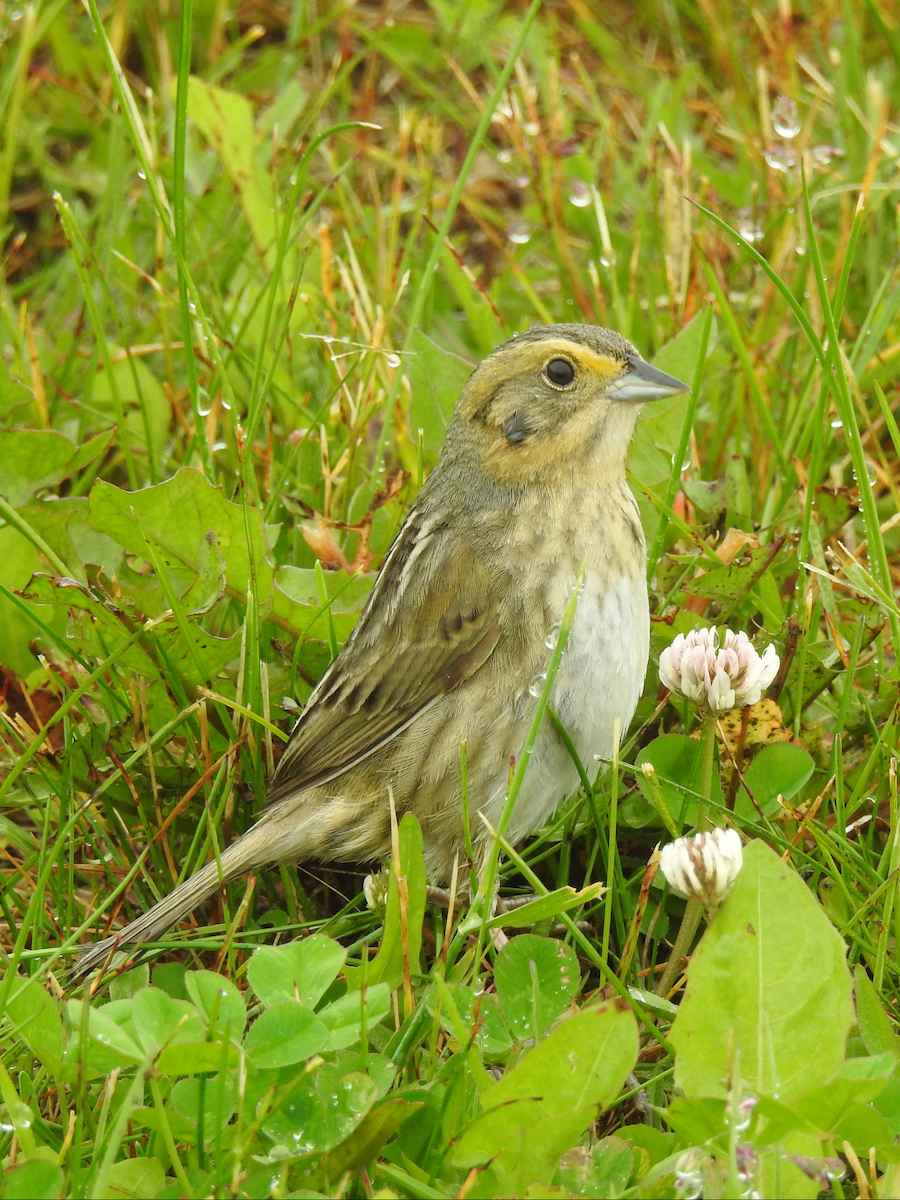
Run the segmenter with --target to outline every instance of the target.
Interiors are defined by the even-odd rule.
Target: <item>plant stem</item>
[[[656,989],[656,995],[665,996],[671,988],[680,971],[681,961],[689,951],[704,911],[704,904],[697,900],[689,900],[668,961]],[[716,716],[709,714],[704,717],[703,728],[701,732],[701,767],[699,791],[704,798],[710,799],[715,756]],[[699,806],[697,829],[701,832],[711,827],[705,803],[701,802]]]

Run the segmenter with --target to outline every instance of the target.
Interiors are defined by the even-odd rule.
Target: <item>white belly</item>
[[[627,731],[642,689],[649,651],[649,614],[646,584],[642,574],[620,578],[617,584],[602,597],[589,573],[578,607],[549,701],[569,735],[589,778],[593,781],[600,766],[595,756],[611,759],[617,743]],[[506,836],[514,843],[543,824],[560,802],[577,788],[580,775],[547,718],[537,739]],[[496,797],[490,806],[499,821],[500,814],[503,797]]]

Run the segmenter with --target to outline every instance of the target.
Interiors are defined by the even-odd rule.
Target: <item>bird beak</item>
[[[642,359],[634,355],[628,355],[629,371],[606,388],[607,394],[613,399],[639,402],[660,399],[691,391],[688,386],[674,377],[654,367]]]

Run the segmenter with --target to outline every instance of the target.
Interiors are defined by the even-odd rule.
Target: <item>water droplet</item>
[[[577,179],[572,182],[569,194],[569,199],[571,204],[576,207],[583,208],[589,206],[590,202],[590,191],[587,185],[581,179]]]
[[[819,169],[823,169],[828,167],[834,158],[843,157],[844,151],[837,147],[825,144],[811,147],[810,154],[811,160],[814,167]]]
[[[529,175],[523,173],[515,178],[515,185],[520,188],[524,188],[528,187],[530,180]]]
[[[332,335],[322,335],[319,340],[326,345],[330,345],[334,343],[335,339]]]
[[[400,356],[395,353],[389,353],[386,357],[386,362],[388,366],[395,368],[399,366],[401,361]]]
[[[545,646],[551,650],[555,649],[558,644],[560,632],[560,622],[556,622],[549,628],[545,637]]]
[[[868,460],[865,460],[865,466],[867,478],[870,485],[873,486],[878,482],[878,470],[874,463]]]
[[[753,244],[762,240],[764,235],[762,228],[757,224],[748,224],[739,225],[738,231],[745,242]]]
[[[529,695],[535,698],[540,697],[543,691],[547,678],[546,673],[541,673],[534,676],[530,682],[528,689]]]
[[[778,135],[786,139],[793,139],[800,132],[801,124],[798,115],[796,103],[790,97],[779,95],[772,109],[772,124],[775,131]]]
[[[506,148],[498,151],[497,154],[497,161],[502,164],[507,164],[512,160],[513,154],[511,149]]]
[[[831,428],[836,429],[843,428],[843,423],[840,418],[836,418],[830,421]]]
[[[138,178],[142,180],[146,180],[146,175],[142,170],[138,170],[137,173]]]
[[[797,158],[795,152],[791,149],[787,147],[775,147],[766,151],[764,155],[765,162],[772,168],[779,171],[787,172],[796,166]]]
[[[507,231],[507,237],[509,241],[519,245],[526,244],[531,238],[533,230],[531,226],[523,221],[514,221],[509,227]]]
[[[797,256],[803,256],[806,254],[807,250],[806,246],[801,244],[795,248]]]
[[[538,123],[533,121],[528,121],[523,124],[523,130],[526,135],[534,137],[540,132],[540,127]]]
[[[210,449],[214,452],[218,452],[227,449],[227,443],[223,442],[214,442]]]
[[[616,260],[616,256],[614,252],[610,251],[600,256],[599,261],[602,266],[609,268],[615,265]]]

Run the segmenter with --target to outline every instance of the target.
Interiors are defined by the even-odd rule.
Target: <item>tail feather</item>
[[[257,846],[255,842],[264,840],[253,836],[260,827],[257,825],[223,852],[218,862],[212,861],[186,880],[146,912],[119,932],[86,948],[80,953],[72,972],[73,978],[80,979],[107,963],[118,949],[159,937],[216,891],[220,884],[245,873],[267,859],[259,858],[258,851],[264,849],[264,844]]]

